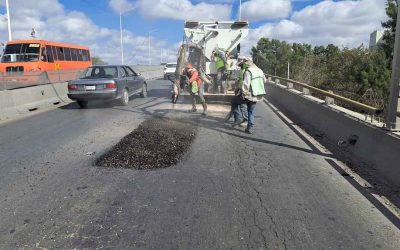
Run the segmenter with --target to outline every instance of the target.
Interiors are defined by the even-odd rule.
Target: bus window
[[[56,61],[58,60],[56,48],[54,46],[50,46],[52,50],[53,54],[53,58],[55,62]]]
[[[89,61],[88,55],[88,51],[86,50],[82,50],[83,52],[83,61]]]
[[[48,59],[45,47],[42,47],[41,50],[41,61],[46,62],[48,61]]]
[[[78,61],[83,61],[83,54],[81,49],[77,50],[78,52]]]
[[[72,49],[69,48],[64,48],[65,56],[65,60],[67,61],[71,61],[71,54],[70,50]]]
[[[39,61],[40,48],[40,44],[34,43],[21,43],[19,44],[12,44],[6,45],[6,47],[3,54],[2,60],[3,64],[5,62],[30,62]]]
[[[64,49],[61,47],[56,47],[58,59],[59,61],[63,61],[65,60],[64,57]]]
[[[46,49],[47,54],[48,62],[54,62],[53,54],[52,51],[51,46],[48,46],[47,44]]]
[[[71,50],[72,61],[77,61],[77,50],[73,48]]]

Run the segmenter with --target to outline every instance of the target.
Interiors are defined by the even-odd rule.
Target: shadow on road
[[[351,169],[364,179],[373,184],[373,188],[367,188],[360,185],[353,177],[348,174],[332,159],[325,158],[325,160],[368,200],[389,220],[398,228],[400,229],[400,218],[385,206],[376,198],[371,194],[375,194],[386,197],[390,202],[396,206],[397,212],[400,206],[400,190],[395,190],[387,184],[381,181],[370,173],[368,173],[368,169],[372,167],[366,165],[364,166],[358,166],[359,164],[353,157],[337,148],[335,143],[328,143],[326,138],[322,137],[312,129],[302,124],[301,127],[316,140],[329,150],[332,154],[325,155],[328,157],[334,158],[346,163]],[[289,123],[276,108],[272,107],[267,101],[263,101],[274,113],[314,151],[322,152],[293,126],[294,123]],[[297,118],[290,117],[294,122]],[[277,107],[280,109],[284,110],[284,107]],[[297,123],[298,126],[301,123]],[[288,112],[284,114],[289,114]]]
[[[389,220],[398,228],[400,229],[400,219],[394,214],[377,199],[365,188],[362,186],[344,171],[334,160],[330,159],[324,159],[340,174],[356,189],[369,201]]]

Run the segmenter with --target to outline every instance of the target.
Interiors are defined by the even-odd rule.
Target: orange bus
[[[40,76],[40,81],[45,81],[50,82],[55,74],[55,72],[58,72],[58,79],[54,80],[60,80],[60,72],[71,72],[86,68],[92,65],[89,47],[70,44],[58,42],[54,42],[42,40],[18,40],[8,42],[5,47],[1,60],[0,66],[0,70],[5,76],[32,75]],[[71,74],[68,78],[73,78]],[[72,80],[70,79],[61,79],[64,80]],[[64,76],[69,74],[63,74]]]

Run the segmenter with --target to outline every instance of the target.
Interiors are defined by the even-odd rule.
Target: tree
[[[387,0],[386,7],[386,13],[389,19],[385,22],[382,23],[382,27],[386,29],[385,30],[383,36],[383,44],[382,46],[385,53],[387,57],[388,58],[392,59],[393,55],[394,46],[395,38],[396,26],[397,18],[398,0]]]
[[[99,57],[97,56],[93,56],[92,59],[92,64],[95,65],[105,65],[108,63],[104,61]]]

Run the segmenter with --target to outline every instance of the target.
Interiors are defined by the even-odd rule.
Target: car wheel
[[[148,93],[147,92],[147,85],[145,82],[142,86],[141,98],[142,97],[143,98],[147,97]]]
[[[87,107],[88,103],[88,101],[77,101],[77,102],[81,109],[82,108],[83,109]]]
[[[124,89],[122,95],[120,99],[120,104],[124,106],[128,105],[129,100],[129,96],[128,91],[127,89]]]

